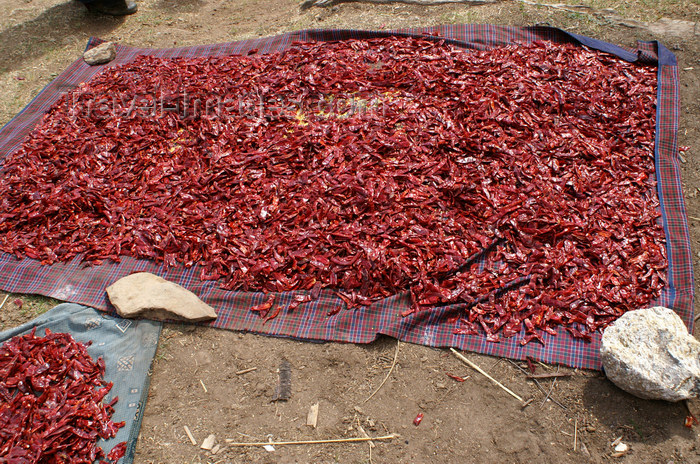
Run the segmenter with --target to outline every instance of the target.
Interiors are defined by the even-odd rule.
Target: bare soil
[[[541,390],[509,361],[467,353],[468,357],[521,396],[533,400],[526,408],[444,350],[400,343],[385,337],[367,346],[331,343],[315,344],[169,323],[164,330],[154,365],[150,392],[135,463],[522,463],[620,462],[625,463],[700,463],[698,429],[684,428],[685,406],[637,399],[615,388],[601,373],[538,365],[538,372],[571,372],[568,378],[540,380]],[[139,2],[140,13],[127,18],[91,17],[78,2],[57,0],[0,0],[0,124],[9,121],[41,88],[81,54],[89,35],[138,46],[167,47],[237,40],[306,28],[354,28],[375,29],[471,22],[521,25],[548,24],[631,47],[638,40],[660,39],[679,57],[682,101],[680,144],[691,147],[681,168],[689,216],[700,218],[700,55],[700,36],[665,34],[655,38],[643,30],[619,26],[595,16],[507,1],[481,6],[457,4],[426,7],[402,4],[341,3],[331,8],[300,10],[297,0],[181,0],[148,0]],[[663,15],[688,21],[700,21],[698,0],[652,2],[648,0],[605,2],[591,0],[584,3],[615,8],[631,19],[654,21]],[[224,439],[266,441],[361,437],[360,427],[372,436],[400,433],[400,439],[374,443],[288,446],[269,452],[259,448],[228,448]],[[12,295],[0,313],[0,329],[26,322],[56,302],[40,297]],[[292,365],[292,396],[288,402],[271,402],[282,357]],[[223,447],[216,455],[192,445],[183,430],[186,424],[199,444],[211,433]],[[693,254],[700,252],[700,219],[690,220]],[[613,459],[611,443],[619,437],[631,447],[627,455]],[[308,409],[319,402],[318,427],[306,426]],[[397,360],[391,374],[377,394],[367,401],[390,371],[395,355]],[[691,411],[700,414],[700,400],[690,401]],[[463,383],[451,379],[445,372],[468,377]],[[412,423],[418,412],[425,416],[418,427]],[[235,373],[250,368],[257,368],[245,374]],[[22,308],[13,301],[20,296]]]

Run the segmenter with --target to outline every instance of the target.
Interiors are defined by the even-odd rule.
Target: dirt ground
[[[686,411],[682,405],[639,400],[615,388],[601,373],[539,365],[538,372],[570,372],[570,377],[533,383],[510,361],[467,353],[468,357],[520,395],[533,401],[523,410],[518,402],[457,360],[449,351],[406,344],[385,337],[367,346],[331,343],[318,344],[174,324],[165,326],[154,365],[150,392],[135,463],[500,463],[699,463],[698,430],[683,427]],[[301,10],[298,0],[153,0],[139,1],[140,13],[122,19],[90,16],[79,3],[65,0],[0,0],[0,125],[8,121],[54,77],[80,55],[90,35],[131,45],[165,47],[230,41],[306,28],[387,28],[472,22],[520,25],[548,24],[624,45],[633,45],[637,39],[659,39],[679,57],[682,103],[680,144],[690,146],[682,166],[696,271],[700,260],[700,35],[659,33],[655,36],[643,29],[622,26],[600,15],[535,6],[512,0],[483,5],[450,4],[430,7],[397,3],[378,5],[362,2],[340,3],[332,7]],[[614,9],[624,18],[653,23],[663,16],[686,21],[700,21],[699,0],[592,0],[579,3]],[[324,439],[362,436],[362,430],[373,436],[399,433],[401,438],[375,443],[288,446],[269,452],[259,448],[232,448],[224,440],[249,441]],[[13,294],[0,313],[0,330],[17,325],[52,307],[55,300]],[[292,398],[286,402],[271,402],[282,357],[292,365]],[[213,432],[223,448],[215,455],[191,444],[183,428],[187,425],[198,443]],[[625,456],[613,458],[611,443],[619,437],[631,448]],[[319,403],[318,426],[312,429],[305,424],[310,406]],[[700,416],[700,400],[690,401],[691,410]],[[468,377],[463,383],[450,379],[445,372]],[[418,412],[425,416],[419,426],[412,425]],[[387,382],[369,399],[393,366]],[[23,303],[21,308],[13,301],[19,296]]]

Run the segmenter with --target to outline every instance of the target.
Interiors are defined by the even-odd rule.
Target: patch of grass
[[[18,311],[21,315],[32,319],[46,312],[62,302],[61,301],[48,297],[37,295],[25,295],[20,297],[13,295],[9,298],[21,299],[23,302],[22,308]]]

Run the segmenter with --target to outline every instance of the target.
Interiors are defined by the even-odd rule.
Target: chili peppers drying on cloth
[[[104,361],[100,358],[95,362],[89,355],[84,344],[75,341],[71,335],[64,333],[52,333],[47,329],[44,337],[37,337],[34,330],[28,334],[14,337],[0,347],[0,462],[17,463],[80,463],[91,464],[96,460],[104,457],[104,451],[96,445],[98,438],[108,439],[114,437],[124,422],[114,423],[110,419],[117,397],[105,404],[101,402],[113,385],[104,381]],[[110,461],[115,462],[124,455],[125,443],[120,443],[107,455]]]
[[[0,250],[49,264],[79,256],[93,263],[128,255],[173,265],[200,266],[202,279],[219,279],[223,288],[269,292],[298,291],[297,306],[317,297],[322,288],[332,289],[350,308],[403,292],[410,292],[413,305],[405,314],[454,303],[457,332],[484,331],[491,342],[523,332],[525,343],[562,324],[575,336],[585,338],[629,310],[644,306],[660,294],[666,265],[664,232],[660,226],[654,172],[655,71],[586,48],[542,42],[472,52],[427,39],[384,38],[330,43],[298,43],[286,51],[264,55],[172,59],[141,56],[129,64],[107,69],[58,102],[19,150],[6,159],[0,193]],[[280,312],[271,299],[255,310],[269,320]]]

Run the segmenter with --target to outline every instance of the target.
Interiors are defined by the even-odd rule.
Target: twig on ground
[[[372,438],[367,433],[362,426],[360,422],[359,417],[356,417],[356,421],[357,427],[362,437],[367,438]],[[369,444],[370,449],[374,447],[375,446],[373,442],[370,439]]]
[[[486,377],[502,389],[518,400],[522,403],[525,401],[519,396],[503,385],[498,381],[492,377],[478,366],[469,360],[456,350],[453,348],[449,348],[455,356],[456,356],[462,361]]]
[[[540,379],[553,378],[568,377],[572,376],[572,373],[560,372],[554,372],[552,373],[530,374],[526,375],[526,378],[531,379]]]
[[[557,380],[558,379],[554,378],[550,386],[550,388],[545,397],[542,403],[541,402],[541,407],[543,407],[547,400],[550,399],[550,396],[557,381]]]
[[[192,444],[192,445],[197,446],[197,443],[188,426],[186,425],[183,426],[183,427],[188,437]]]
[[[229,446],[237,447],[252,446],[263,446],[270,445],[274,446],[293,445],[316,444],[348,443],[357,442],[379,441],[384,440],[390,440],[401,437],[399,434],[394,433],[394,434],[376,437],[359,437],[340,439],[314,440],[291,441],[273,442],[252,442],[248,443],[242,442],[235,442],[231,439],[225,439]]]
[[[532,378],[535,384],[542,393],[546,395],[548,393],[541,384],[536,378]],[[512,360],[508,359],[508,363],[509,362],[527,376],[529,373]],[[550,398],[553,402],[563,409],[568,411],[568,408],[553,398]]]
[[[2,302],[1,304],[0,302],[0,308],[1,310],[4,306],[6,302],[10,295],[8,294],[6,294]]]
[[[381,383],[369,397],[363,401],[363,404],[369,401],[382,387],[386,382],[390,376],[396,364],[400,346],[400,342],[401,341],[397,340],[396,348],[394,357],[389,371]]]
[[[577,450],[577,438],[578,440],[577,431],[577,416],[575,419],[574,439],[573,451],[576,452]]]
[[[236,375],[242,375],[251,372],[255,371],[259,368],[255,367],[253,367],[245,369],[235,372]]]

